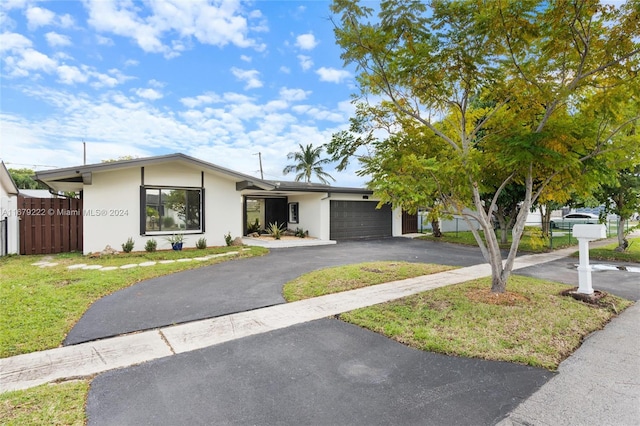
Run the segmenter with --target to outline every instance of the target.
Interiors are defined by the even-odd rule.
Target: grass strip
[[[551,251],[550,247],[549,239],[541,236],[539,228],[525,229],[519,245],[518,250],[526,252],[539,253]],[[461,231],[457,232],[449,232],[443,233],[441,237],[436,238],[429,234],[417,238],[426,240],[474,246],[478,245],[473,235],[470,231]],[[578,244],[577,238],[571,236],[567,233],[562,233],[562,235],[553,235],[553,249],[559,249],[572,246]],[[499,244],[502,249],[509,249],[511,244],[512,237],[509,231],[507,244]],[[482,237],[484,241],[484,235],[481,231]]]
[[[345,291],[382,283],[410,278],[423,275],[427,275],[450,270],[456,268],[451,266],[404,262],[372,262],[322,269],[306,274],[285,284],[283,290],[283,297],[289,302]]]
[[[615,261],[629,262],[640,263],[640,238],[628,238],[629,245],[626,251],[622,252],[617,252],[613,250],[618,247],[618,242],[597,248],[591,248],[589,251],[589,257],[596,260]]]
[[[0,358],[58,347],[67,334],[93,302],[116,291],[147,279],[230,260],[266,254],[269,250],[259,247],[218,247],[199,250],[165,251],[150,253],[145,252],[113,255],[93,258],[76,253],[47,256],[11,256],[0,258]],[[239,251],[236,255],[219,257],[204,261],[177,262],[143,267],[139,266],[128,269],[117,269],[108,271],[77,269],[70,270],[67,266],[83,263],[89,265],[116,266],[146,262],[190,258],[230,252]],[[59,265],[42,268],[31,264],[45,259]],[[249,250],[238,251],[244,248]]]
[[[561,362],[580,346],[581,342],[589,333],[602,328],[617,313],[627,308],[632,302],[610,295],[602,299],[599,306],[590,305],[559,294],[568,286],[542,280],[514,275],[510,278],[507,292],[501,295],[490,294],[491,278],[485,278],[438,289],[386,303],[356,310],[341,315],[340,319],[382,334],[399,342],[418,349],[451,355],[520,363],[555,370]]]
[[[0,394],[0,421],[2,425],[12,426],[39,425],[74,425],[81,426],[86,424],[86,419],[84,407],[89,388],[89,380],[81,380],[56,384],[46,384],[34,388]]]

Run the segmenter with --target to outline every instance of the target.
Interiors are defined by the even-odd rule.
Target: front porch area
[[[252,246],[258,246],[268,248],[280,248],[303,247],[310,246],[331,245],[336,244],[336,240],[321,240],[313,238],[284,237],[279,240],[260,238],[245,237],[241,238],[245,245]]]

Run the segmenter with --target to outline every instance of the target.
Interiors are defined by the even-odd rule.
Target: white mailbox
[[[579,247],[579,256],[580,262],[578,267],[579,283],[578,293],[589,294],[589,295],[594,293],[592,286],[591,267],[589,264],[589,241],[605,238],[607,237],[605,224],[577,224],[573,226],[573,236],[578,239]]]
[[[603,224],[577,224],[573,226],[572,234],[576,238],[584,238],[593,240],[598,239],[606,238],[606,226]]]

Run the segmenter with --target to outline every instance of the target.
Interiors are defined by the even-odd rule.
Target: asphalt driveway
[[[295,425],[488,425],[496,423],[554,375],[549,371],[516,364],[445,356],[409,348],[377,334],[334,319],[323,319],[267,333],[102,374],[93,380],[86,407],[89,425],[136,425],[143,424],[166,425]]]
[[[403,424],[410,425],[495,425],[555,375],[547,370],[508,363],[441,355],[412,349],[373,332],[333,319],[322,319],[189,352],[102,374],[93,379],[86,406],[89,425],[186,424],[353,425]],[[117,334],[143,323],[147,329],[177,318],[194,319],[220,315],[283,302],[280,291],[283,283],[305,272],[323,267],[373,260],[401,260],[467,266],[484,262],[477,248],[402,239],[352,242],[331,246],[273,250],[268,256],[223,263],[144,282],[97,302],[78,325],[95,334]],[[593,273],[593,287],[638,300],[638,274],[624,271],[599,271]],[[573,259],[564,259],[518,270],[514,273],[552,279],[572,286],[577,277]]]
[[[475,247],[400,238],[378,240],[341,242],[335,245],[284,249],[274,249],[267,256],[231,261],[186,271],[141,282],[99,300],[92,305],[66,337],[64,344],[70,345],[131,332],[235,313],[283,303],[282,286],[288,281],[308,272],[321,268],[368,261],[389,260],[468,266],[484,262],[479,249]]]

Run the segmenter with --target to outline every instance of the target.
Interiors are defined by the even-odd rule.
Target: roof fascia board
[[[175,161],[180,161],[197,166],[206,170],[228,175],[243,180],[260,181],[260,179],[247,175],[179,153],[167,155],[119,161],[104,163],[100,163],[42,171],[36,173],[37,178],[43,180],[54,180],[72,176],[83,175],[86,173],[91,173],[108,171],[134,167],[139,167]]]

